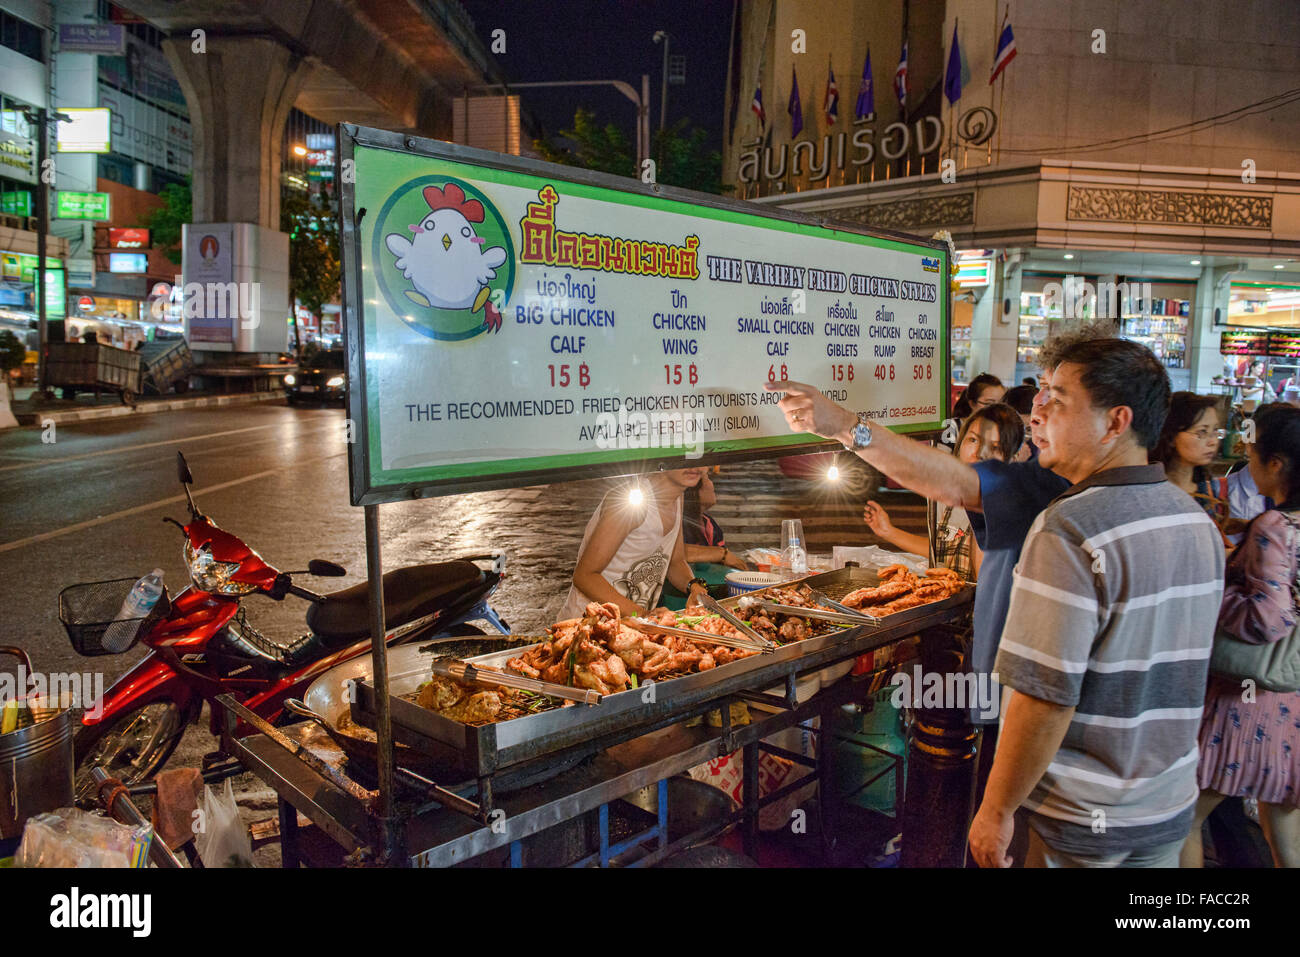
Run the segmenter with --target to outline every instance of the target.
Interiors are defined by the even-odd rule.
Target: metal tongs
[[[498,669],[453,659],[437,659],[432,662],[432,673],[467,683],[487,684],[533,692],[589,705],[600,704],[604,696],[593,690],[577,688],[518,675]],[[390,677],[390,682],[406,675],[395,675]],[[422,671],[407,674],[426,673]]]
[[[877,620],[849,611],[828,610],[776,603],[757,596],[742,596],[738,602],[738,607],[742,609],[757,608],[765,611],[842,624],[857,625],[872,623]]]
[[[700,596],[700,604],[705,608],[717,614],[734,627],[742,634],[750,638],[766,652],[776,651],[777,645],[757,632],[710,596],[706,594]]]
[[[809,595],[816,602],[838,611],[878,624],[881,620],[878,616],[874,616],[859,609],[853,609],[831,598],[820,590],[809,588]]]
[[[767,649],[748,639],[717,635],[674,626],[668,626],[643,618],[630,618],[623,621],[629,627],[646,634],[656,634],[682,637],[703,644],[737,648],[742,650],[763,652]]]

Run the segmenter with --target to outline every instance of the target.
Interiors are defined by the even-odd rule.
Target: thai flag
[[[906,40],[903,46],[900,60],[894,78],[894,89],[899,102],[905,109],[907,94],[908,56],[908,46]]]
[[[875,110],[874,103],[874,90],[871,67],[870,52],[868,48],[858,95],[855,107],[855,119],[862,120],[874,115]]]
[[[761,84],[756,87],[751,105],[752,110],[756,116],[760,125],[760,131],[765,127],[766,117],[762,101]]]
[[[801,100],[797,83],[797,73],[792,66],[792,88],[787,110],[791,117],[792,137],[798,135],[803,127]]]
[[[1005,17],[1004,24],[999,39],[989,83],[992,84],[1016,55],[1015,41],[1011,26]]]
[[[838,90],[832,69],[828,67],[829,75],[824,108],[825,117],[828,126],[833,126],[838,118]]]

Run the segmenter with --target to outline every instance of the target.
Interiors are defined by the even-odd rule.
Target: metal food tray
[[[891,642],[908,633],[901,626],[971,602],[974,589],[969,584],[955,595],[882,618],[879,625],[869,623],[778,646],[774,652],[759,654],[712,669],[655,683],[653,700],[647,700],[647,684],[606,696],[598,706],[574,705],[479,726],[466,725],[390,694],[393,739],[440,760],[459,772],[482,776],[623,731],[638,725],[651,725],[731,694],[771,687],[789,676],[812,670]],[[874,570],[845,568],[782,583],[781,588],[806,583],[834,597],[880,582]],[[376,690],[371,682],[361,681],[351,708],[353,721],[373,729],[376,723]],[[508,660],[534,648],[536,644],[465,659],[472,663],[504,668]],[[857,641],[876,633],[891,637],[876,644]],[[833,654],[834,645],[860,644],[839,657]],[[733,609],[742,595],[720,602]],[[816,657],[805,668],[801,660]]]

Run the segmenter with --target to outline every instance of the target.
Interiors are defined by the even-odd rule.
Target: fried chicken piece
[[[542,676],[539,669],[531,665],[521,657],[511,658],[507,663],[507,667],[512,670],[531,678],[538,679]]]
[[[697,670],[701,672],[714,669],[717,663],[711,653],[705,652],[701,657],[697,665]]]
[[[664,607],[661,607],[651,612],[648,619],[664,626],[676,626],[678,621],[676,612]]]
[[[936,567],[927,569],[925,576],[931,579],[946,579],[959,580],[959,576],[955,570],[946,567]]]
[[[899,576],[906,576],[910,574],[910,570],[904,564],[894,563],[879,570],[878,575],[879,580],[883,583]]]
[[[609,694],[609,689],[599,677],[586,666],[578,665],[574,671],[574,682],[577,687],[588,688],[602,694]]]
[[[493,691],[480,691],[440,712],[444,717],[465,723],[480,723],[494,720],[501,709],[502,703],[499,694]]]
[[[466,686],[451,678],[435,674],[432,679],[420,688],[416,701],[419,706],[429,710],[440,712],[455,705],[466,696],[468,690]]]
[[[566,663],[560,662],[549,666],[542,671],[541,679],[552,683],[563,684],[567,684],[568,671]]]
[[[879,586],[863,588],[851,592],[842,599],[841,603],[852,608],[859,608],[890,601],[908,593],[911,589],[911,585],[902,581],[889,581]]]
[[[803,619],[788,616],[781,626],[778,633],[781,639],[788,641],[797,641],[807,639],[810,633],[807,623]]]
[[[629,675],[623,660],[618,654],[612,654],[603,663],[610,677],[607,683],[617,690],[622,690],[629,685]]]

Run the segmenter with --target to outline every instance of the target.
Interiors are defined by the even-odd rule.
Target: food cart
[[[351,501],[365,510],[373,654],[320,679],[293,709],[310,720],[280,728],[226,697],[225,748],[278,793],[285,864],[297,864],[299,811],[357,861],[436,866],[495,856],[502,863],[655,863],[682,846],[740,822],[752,854],[762,806],[832,774],[832,747],[811,758],[764,741],[841,705],[884,681],[883,653],[913,635],[945,635],[968,614],[974,589],[959,584],[941,598],[877,618],[839,607],[835,599],[879,581],[870,570],[845,568],[806,579],[837,612],[797,640],[775,642],[747,629],[738,597],[711,611],[752,644],[743,657],[577,702],[571,688],[535,713],[510,713],[480,724],[445,717],[410,700],[439,667],[467,681],[518,680],[517,660],[546,635],[449,662],[436,647],[385,649],[379,507],[388,502],[570,479],[826,451],[826,440],[788,433],[774,394],[753,388],[767,378],[812,382],[834,399],[904,433],[934,433],[947,411],[950,251],[943,245],[649,184],[346,124],[340,128],[348,414],[358,431],[349,451]],[[669,782],[676,774],[735,751],[745,756],[742,805],[669,840]],[[759,799],[760,753],[780,753],[809,772]],[[799,683],[837,664],[837,678],[865,654],[881,651],[871,668],[805,699]],[[650,817],[617,827],[618,798],[653,791]],[[750,705],[751,722],[733,724],[731,704]],[[575,824],[590,840],[554,847]],[[682,724],[714,712],[720,726]]]

